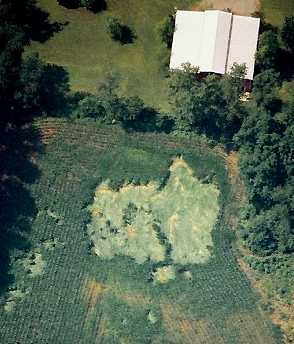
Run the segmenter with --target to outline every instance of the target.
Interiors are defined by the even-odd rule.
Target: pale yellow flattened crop
[[[102,183],[96,188],[94,203],[88,208],[92,215],[92,221],[88,226],[88,232],[94,245],[94,253],[103,258],[111,258],[117,255],[126,255],[134,258],[137,263],[143,263],[148,259],[154,262],[163,262],[167,257],[167,245],[171,246],[170,254],[173,262],[181,265],[200,263],[205,263],[209,258],[211,253],[209,247],[213,246],[211,232],[216,222],[219,211],[218,199],[219,191],[216,185],[201,183],[187,163],[181,158],[176,158],[171,165],[169,178],[162,189],[158,183],[151,183],[144,185],[125,184],[117,191],[110,189],[108,180]]]

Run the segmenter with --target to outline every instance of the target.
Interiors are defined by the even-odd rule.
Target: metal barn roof
[[[212,10],[203,12],[193,11],[177,11],[176,16],[176,24],[173,41],[170,64],[170,69],[181,69],[183,63],[190,63],[192,66],[200,68],[200,72],[213,72],[221,74],[228,72],[234,63],[245,63],[247,67],[246,79],[253,79],[254,68],[260,20],[256,18],[237,16],[227,12]]]

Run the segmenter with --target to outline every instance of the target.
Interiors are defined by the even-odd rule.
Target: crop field
[[[276,343],[271,324],[261,310],[258,297],[238,265],[232,247],[233,236],[227,224],[232,207],[230,203],[233,196],[223,158],[214,150],[199,144],[196,139],[180,139],[168,135],[129,133],[115,127],[101,127],[93,122],[88,123],[49,119],[35,122],[34,126],[39,130],[45,144],[43,152],[31,157],[40,171],[40,176],[35,183],[27,187],[35,201],[36,215],[32,220],[32,229],[26,236],[32,246],[24,252],[16,249],[12,254],[11,270],[15,277],[6,294],[1,297],[0,324],[0,342],[6,344],[91,343],[157,344]]]

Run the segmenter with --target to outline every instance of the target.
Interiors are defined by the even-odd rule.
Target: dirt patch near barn
[[[192,11],[193,10],[204,10],[211,9],[222,10],[227,9],[229,8],[234,14],[243,15],[249,15],[256,11],[258,11],[260,7],[260,1],[258,0],[203,0],[199,3],[191,6]]]

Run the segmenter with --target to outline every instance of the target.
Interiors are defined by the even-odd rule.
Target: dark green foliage
[[[245,257],[245,261],[250,265],[250,267],[259,272],[267,273],[267,274],[275,272],[280,269],[287,268],[291,266],[291,261],[286,257],[273,256],[265,257],[260,258],[255,256],[247,256],[249,257]]]
[[[104,0],[81,0],[82,4],[89,10],[95,13],[97,13],[101,11],[106,10],[107,6],[106,1]]]
[[[256,64],[257,68],[261,71],[272,68],[276,68],[277,60],[278,55],[280,47],[277,33],[271,30],[267,31],[266,31],[259,36],[258,49],[256,55]]]
[[[24,33],[20,29],[13,25],[5,24],[0,23],[0,48],[1,46],[0,55],[0,110],[2,120],[4,115],[6,118],[14,105],[14,94],[16,86],[18,81],[22,54],[25,41],[24,38]]]
[[[119,19],[113,17],[109,17],[107,21],[107,29],[112,39],[121,43],[122,44],[128,44],[133,43],[136,37],[134,32],[127,25],[123,24],[119,21]]]
[[[172,47],[173,37],[175,26],[175,17],[172,15],[167,16],[160,25],[159,28],[159,34],[162,41],[162,42],[166,44],[167,48],[171,48]]]
[[[69,9],[76,9],[80,7],[84,7],[93,12],[93,13],[97,13],[103,10],[106,10],[107,6],[106,1],[104,0],[57,0],[60,5],[65,7]]]
[[[294,16],[288,16],[290,17],[285,17],[285,18],[281,31],[281,37],[283,42],[288,49],[294,52]]]
[[[222,140],[226,142],[230,142],[234,134],[239,130],[243,116],[243,112],[242,105],[240,101],[240,97],[243,92],[243,82],[245,70],[244,66],[234,65],[231,72],[222,79],[214,75],[210,75],[202,80],[197,79],[197,74],[198,70],[186,64],[182,70],[172,72],[169,82],[169,95],[175,117],[176,124],[179,129],[187,131],[196,130],[218,140]]]
[[[272,107],[273,101],[283,103],[278,97],[276,75],[270,70],[259,75],[257,81],[262,84],[268,81],[273,90],[268,89],[268,94],[255,86],[253,94],[253,101],[248,108],[248,114],[235,138],[235,142],[241,147],[240,167],[247,187],[248,198],[251,203],[251,207],[241,222],[240,229],[246,243],[253,252],[262,255],[275,252],[284,253],[290,253],[294,251],[293,207],[293,199],[291,195],[294,191],[292,178],[293,168],[293,112],[294,108],[293,93],[289,92],[288,100],[278,107]]]
[[[249,214],[249,218],[245,218],[245,221],[241,224],[240,229],[242,237],[246,243],[253,253],[260,255],[265,255],[270,254],[277,250],[278,245],[278,241],[276,237],[276,226],[279,220],[276,213],[272,210],[267,211],[261,211],[258,215],[252,216],[252,214]]]
[[[78,94],[76,95],[75,100],[71,100],[73,104],[75,116],[79,118],[87,117],[92,118],[102,123],[113,124],[119,122],[126,130],[149,131],[159,130],[160,131],[168,131],[173,124],[165,117],[158,117],[161,115],[155,110],[145,105],[141,98],[136,96],[124,97],[119,95],[120,78],[118,75],[109,73],[105,79],[98,84],[96,95]]]
[[[18,26],[18,29],[24,33],[27,43],[31,40],[39,41],[40,42],[44,42],[57,32],[59,32],[66,23],[52,22],[49,19],[49,14],[45,11],[39,8],[36,0],[25,0],[21,1],[15,0],[2,0],[0,4],[0,21],[1,25],[7,24],[14,25]]]
[[[162,124],[157,121],[159,114],[156,110],[152,108],[145,105],[143,101],[139,97],[135,96],[136,97],[125,97],[122,99],[124,103],[125,108],[120,119],[124,128],[128,130],[147,131],[152,131],[156,130],[160,131],[165,129],[168,125],[164,120],[164,118]]]
[[[49,14],[36,7],[36,2],[33,0],[28,0],[19,2],[14,0],[10,1],[5,0],[0,2],[0,103],[1,119],[7,119],[14,120],[16,116],[20,116],[22,112],[22,108],[16,103],[14,97],[19,98],[19,94],[21,62],[22,53],[25,45],[29,44],[30,40],[36,40],[43,42],[61,29],[61,24],[57,23],[50,23],[48,19]],[[30,80],[37,79],[36,75],[32,76]],[[28,67],[26,74],[30,73]],[[32,73],[38,73],[35,69]]]
[[[25,110],[33,111],[35,110],[40,111],[41,104],[40,95],[40,91],[42,80],[42,76],[44,72],[44,65],[39,58],[38,55],[33,55],[22,61],[19,84],[18,89],[15,96],[16,99],[21,105]]]
[[[134,203],[130,202],[127,207],[128,208],[123,209],[123,220],[125,224],[126,225],[132,225],[136,217],[138,208],[137,207]]]
[[[58,66],[53,64],[46,64],[44,70],[42,78],[41,90],[42,110],[45,114],[49,114],[55,116],[65,111],[66,105],[66,96],[69,91],[69,77],[68,73],[62,66]]]
[[[80,7],[81,5],[81,1],[79,0],[57,0],[60,5],[70,9],[75,9]]]
[[[63,67],[43,63],[37,55],[32,55],[23,60],[20,73],[20,78],[18,88],[15,97],[20,107],[25,111],[31,115],[38,115],[43,114],[56,116],[65,112],[67,105],[67,101],[66,97],[69,90],[69,79],[68,74]]]
[[[278,88],[280,85],[280,75],[272,69],[268,69],[261,73],[256,76],[254,80],[254,85],[253,89],[252,96],[257,105],[259,109],[263,108],[268,111],[272,113],[279,112],[281,105],[281,101],[278,95]]]
[[[79,118],[87,117],[90,118],[98,119],[102,121],[106,120],[105,119],[105,114],[106,116],[105,110],[101,102],[97,97],[93,95],[89,95],[79,101],[75,110],[76,116]]]

